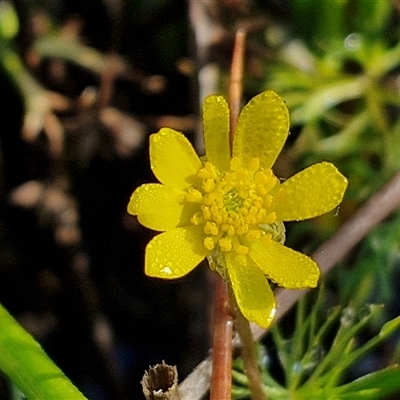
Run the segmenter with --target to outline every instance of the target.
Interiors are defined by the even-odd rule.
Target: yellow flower
[[[271,169],[285,142],[289,131],[289,119],[287,107],[281,98],[273,91],[265,91],[252,99],[242,110],[236,127],[231,158],[229,143],[229,112],[227,103],[222,96],[211,95],[204,101],[203,110],[205,157],[200,159],[184,135],[169,128],[164,128],[150,137],[150,159],[152,171],[161,183],[142,185],[134,191],[128,206],[128,212],[138,217],[139,222],[148,228],[163,232],[152,239],[146,247],[145,272],[148,276],[167,279],[179,278],[189,273],[207,256],[211,266],[230,282],[239,307],[246,318],[264,327],[269,325],[275,314],[275,299],[267,279],[285,288],[294,289],[316,287],[319,277],[319,268],[312,259],[283,245],[285,234],[283,222],[311,218],[332,210],[340,203],[347,185],[347,180],[332,164],[324,162],[311,166],[282,183],[276,178]]]

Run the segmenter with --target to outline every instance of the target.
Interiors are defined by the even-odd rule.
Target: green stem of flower
[[[231,289],[229,292],[231,305],[235,307],[233,309],[235,313],[235,326],[241,342],[241,354],[244,364],[244,370],[248,380],[248,384],[250,392],[250,396],[252,400],[266,400],[267,397],[263,390],[263,386],[261,374],[258,364],[255,344],[249,322],[243,315],[237,305],[235,297]]]

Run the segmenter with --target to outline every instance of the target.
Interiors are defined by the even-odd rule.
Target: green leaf
[[[365,88],[366,80],[362,78],[343,78],[332,83],[321,86],[312,93],[311,92],[306,103],[292,112],[291,117],[292,124],[297,124],[311,121],[320,118],[326,111],[343,102],[358,98],[363,95]]]
[[[323,374],[325,380],[330,381],[336,380],[337,378],[343,371],[342,365],[337,361],[342,359],[344,354],[347,354],[351,352],[354,342],[355,337],[370,321],[382,311],[382,307],[378,305],[370,305],[357,310],[351,307],[344,308],[340,321],[340,326],[330,349],[327,353],[310,378],[309,383],[313,384],[321,378]],[[347,368],[349,364],[347,362],[346,367]]]
[[[52,361],[43,350],[37,341],[21,327],[9,313],[0,305],[0,368],[8,377],[26,396],[28,400],[82,400],[86,399],[81,393]]]
[[[335,394],[340,395],[340,399],[346,400],[363,398],[361,399],[380,399],[388,395],[400,390],[400,368],[397,364],[384,369],[365,375],[347,384],[341,386],[335,389]]]

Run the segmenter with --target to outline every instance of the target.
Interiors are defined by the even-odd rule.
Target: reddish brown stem
[[[227,400],[231,398],[231,384],[232,354],[232,345],[233,323],[229,307],[229,300],[227,283],[218,275],[216,284],[216,288],[214,312],[213,354],[212,363],[212,373],[210,391],[210,400]]]
[[[235,37],[234,50],[232,59],[230,79],[228,97],[229,97],[230,121],[230,144],[232,148],[234,133],[241,107],[243,73],[244,63],[245,37],[245,32],[242,30],[238,30]]]

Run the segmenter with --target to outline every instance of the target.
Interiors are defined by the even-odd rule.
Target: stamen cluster
[[[191,221],[194,225],[204,224],[204,229],[205,236],[203,244],[207,250],[213,250],[217,247],[224,252],[234,251],[240,255],[246,255],[249,250],[248,243],[261,238],[266,241],[271,240],[272,235],[259,226],[273,224],[276,220],[276,215],[272,208],[272,195],[268,193],[276,186],[277,180],[270,169],[263,169],[259,167],[259,158],[252,158],[245,168],[238,157],[232,157],[230,164],[230,170],[220,173],[214,165],[209,162],[205,162],[202,169],[198,171],[197,175],[201,180],[201,187],[192,187],[187,191],[186,201],[200,204],[200,209],[192,216]]]

